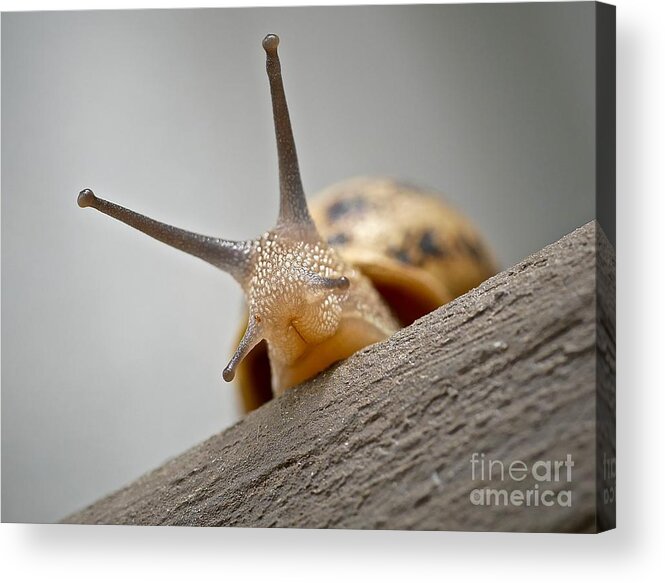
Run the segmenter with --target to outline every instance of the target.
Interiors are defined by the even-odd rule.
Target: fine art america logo
[[[477,506],[524,506],[531,507],[542,506],[549,507],[553,506],[572,507],[572,482],[574,462],[571,455],[567,454],[565,460],[538,460],[528,464],[521,460],[507,462],[487,458],[484,453],[473,452],[470,461],[471,481],[479,480],[486,483],[512,481],[518,486],[510,488],[494,488],[490,485],[471,490],[469,497],[471,503]]]

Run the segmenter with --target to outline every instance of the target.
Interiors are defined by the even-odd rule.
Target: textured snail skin
[[[284,390],[314,375],[336,361],[346,357],[364,346],[389,336],[400,326],[367,278],[354,268],[343,261],[335,250],[321,240],[302,241],[297,230],[294,238],[290,237],[289,230],[282,228],[276,231],[270,231],[254,242],[250,252],[248,273],[243,283],[249,316],[249,323],[242,337],[259,339],[248,348],[241,351],[244,356],[262,340],[266,341],[270,360],[273,392],[278,395]]]
[[[277,50],[280,38],[270,33],[263,40],[272,102],[278,157],[280,194],[279,215],[275,226],[259,238],[240,242],[206,236],[167,225],[96,196],[89,188],[79,192],[78,203],[81,208],[91,207],[183,252],[193,255],[234,276],[246,294],[247,310],[236,350],[221,376],[228,382],[237,377],[245,410],[250,410],[366,346],[388,337],[401,326],[469,289],[493,273],[493,259],[471,225],[459,214],[419,189],[386,179],[358,179],[330,187],[313,206],[313,218],[304,195]]]

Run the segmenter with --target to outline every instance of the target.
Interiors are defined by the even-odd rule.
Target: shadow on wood
[[[613,516],[598,519],[596,494],[597,344],[604,346],[602,370],[606,376],[604,422],[614,421],[614,253],[593,221],[382,342],[372,346],[260,408],[226,431],[214,436],[119,491],[64,520],[69,523],[330,528],[594,532],[612,525]],[[564,461],[570,454],[572,481],[538,482],[530,474],[524,479],[510,479],[509,464],[518,459],[531,469],[535,461]],[[534,489],[542,494],[548,488],[554,493],[539,504],[513,504],[510,491]],[[596,302],[597,230],[606,294],[611,300]],[[473,453],[476,459],[503,461],[503,480],[498,462],[489,481],[476,462],[474,480],[471,473]],[[474,489],[497,489],[496,504],[473,501]],[[603,431],[605,448],[613,456],[614,432],[612,426]],[[544,505],[569,489],[571,505]],[[504,505],[501,490],[506,489],[508,502]]]

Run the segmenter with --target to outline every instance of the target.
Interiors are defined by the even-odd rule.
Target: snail
[[[471,289],[496,272],[493,256],[472,223],[430,191],[387,178],[354,178],[327,188],[308,206],[303,189],[278,56],[279,37],[271,33],[263,39],[270,88],[278,155],[280,201],[276,225],[258,238],[245,241],[233,241],[186,231],[157,221],[96,196],[90,188],[80,191],[77,201],[80,207],[91,207],[177,249],[200,258],[231,275],[242,286],[246,301],[246,312],[237,347],[221,376],[229,383],[237,376],[245,411],[249,411],[369,345],[386,339],[401,327]]]

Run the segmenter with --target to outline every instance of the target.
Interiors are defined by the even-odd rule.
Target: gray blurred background
[[[235,390],[220,379],[232,348],[243,298],[233,279],[206,264],[160,244],[92,210],[80,210],[74,201],[82,186],[166,222],[203,233],[238,239],[252,238],[271,227],[277,214],[277,167],[268,87],[261,40],[268,31],[281,35],[280,55],[305,187],[310,194],[337,180],[360,174],[396,176],[442,190],[481,227],[505,268],[594,217],[594,24],[593,3],[18,13],[2,15],[2,521],[52,522],[110,492],[239,419]]]

